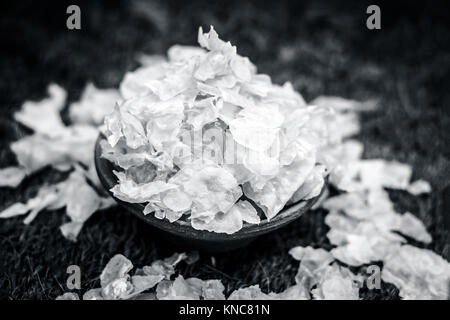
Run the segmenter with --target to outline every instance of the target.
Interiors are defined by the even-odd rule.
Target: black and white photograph
[[[168,316],[203,318],[242,316],[261,317],[278,315],[277,300],[450,300],[450,18],[444,1],[325,1],[301,0],[233,1],[175,0],[53,1],[5,0],[0,7],[0,300],[89,300],[148,300],[156,308],[165,300],[177,300],[164,306]],[[296,310],[311,302],[295,302],[285,305]]]

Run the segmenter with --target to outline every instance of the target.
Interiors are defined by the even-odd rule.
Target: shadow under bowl
[[[321,194],[316,197],[306,201],[301,201],[285,207],[270,221],[263,220],[258,224],[249,224],[245,223],[242,229],[235,233],[231,234],[220,233],[198,230],[192,228],[189,222],[179,220],[172,223],[165,219],[157,219],[153,214],[143,215],[145,204],[139,203],[129,203],[114,197],[110,189],[117,184],[117,179],[113,172],[114,166],[110,161],[101,157],[101,150],[100,141],[104,139],[104,136],[100,135],[96,142],[95,149],[95,165],[101,183],[106,190],[122,207],[150,225],[156,228],[164,239],[179,247],[193,249],[197,249],[209,252],[224,252],[243,247],[260,236],[276,230],[296,220],[306,212],[313,206],[324,191],[326,186],[322,189]]]

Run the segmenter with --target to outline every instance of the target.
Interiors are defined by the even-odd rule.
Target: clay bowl
[[[117,183],[117,179],[113,172],[114,165],[106,159],[100,157],[101,153],[100,141],[105,138],[100,135],[96,142],[95,151],[95,165],[100,181],[106,190],[122,207],[142,220],[157,229],[164,238],[177,246],[185,248],[202,250],[210,252],[225,252],[245,246],[260,236],[274,231],[292,222],[297,219],[310,209],[316,202],[320,196],[306,201],[301,201],[285,207],[271,221],[262,220],[260,224],[244,224],[243,228],[237,232],[230,235],[223,233],[219,233],[197,230],[191,227],[188,221],[177,221],[173,223],[155,218],[153,214],[143,215],[144,204],[128,203],[115,198],[109,190]],[[326,185],[321,192],[324,192]]]

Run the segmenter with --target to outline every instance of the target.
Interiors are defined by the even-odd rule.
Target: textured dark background
[[[30,132],[12,120],[12,114],[26,100],[43,98],[49,82],[56,82],[68,90],[70,101],[77,100],[87,81],[92,81],[99,87],[117,87],[124,73],[138,66],[135,59],[138,53],[163,54],[172,43],[195,44],[198,26],[214,25],[222,37],[237,45],[240,53],[249,56],[262,72],[270,74],[277,84],[288,80],[309,100],[323,94],[359,99],[377,99],[381,109],[363,117],[363,130],[359,137],[366,145],[365,157],[382,157],[410,163],[414,168],[414,178],[423,178],[432,182],[433,192],[430,196],[413,197],[401,191],[389,192],[400,210],[409,210],[423,221],[435,240],[428,247],[449,260],[450,256],[449,214],[450,182],[449,104],[450,34],[444,4],[437,1],[395,1],[395,5],[382,1],[373,1],[382,8],[382,30],[370,31],[365,28],[367,1],[225,1],[221,3],[210,1],[101,1],[44,2],[46,1],[1,1],[0,11],[0,167],[15,164],[15,159],[9,148],[9,143]],[[67,219],[62,211],[44,212],[29,226],[23,225],[21,218],[0,221],[0,295],[6,299],[53,299],[64,291],[67,265],[78,264],[82,270],[82,292],[98,285],[98,277],[104,265],[116,253],[123,253],[139,266],[171,254],[178,249],[156,237],[154,231],[120,209],[95,214],[84,227],[77,243],[72,243],[61,237],[58,226]],[[246,248],[232,253],[216,255],[202,254],[199,262],[191,266],[183,265],[179,268],[183,275],[223,279],[228,293],[241,286],[259,284],[263,290],[281,290],[293,283],[298,264],[286,252],[295,245],[308,245],[332,248],[325,236],[327,229],[323,222],[325,211],[312,211],[290,226],[260,240]],[[63,177],[49,168],[26,179],[18,189],[0,188],[0,209],[33,195],[43,181],[56,181]],[[68,4],[79,4],[82,12],[82,31],[66,30],[66,8]],[[383,283],[382,290],[360,291],[365,299],[398,299],[396,287]]]

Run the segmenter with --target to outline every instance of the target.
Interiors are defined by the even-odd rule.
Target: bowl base
[[[171,233],[166,232],[157,228],[153,228],[158,234],[158,239],[167,241],[175,247],[185,251],[194,250],[198,250],[203,251],[209,253],[221,253],[230,251],[238,249],[246,246],[258,238],[259,237],[254,237],[243,239],[230,240],[225,242],[221,241],[210,241],[201,239],[197,240],[175,235]]]

